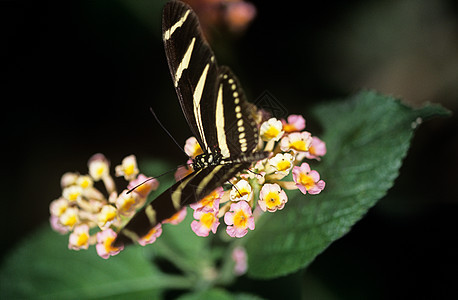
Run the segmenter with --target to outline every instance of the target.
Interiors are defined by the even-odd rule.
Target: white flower
[[[262,140],[267,141],[268,141],[272,140],[277,141],[282,137],[284,133],[283,129],[283,125],[281,121],[276,119],[277,118],[272,118],[262,123],[262,124],[260,128],[260,133]]]
[[[282,138],[281,142],[280,143],[280,147],[282,151],[287,151],[292,150],[298,152],[303,152],[308,151],[312,142],[312,138],[310,133],[306,131],[302,131],[304,132],[294,132]]]
[[[64,188],[62,195],[64,198],[71,202],[75,202],[81,199],[82,192],[83,190],[80,186],[74,185]]]
[[[242,179],[233,186],[230,193],[230,199],[233,201],[239,201],[241,200],[250,201],[252,194],[252,188],[248,181]]]
[[[134,180],[139,172],[135,155],[131,155],[124,158],[121,165],[116,166],[115,169],[116,176],[121,177],[119,176],[124,176],[125,180],[130,181],[130,180]]]
[[[269,160],[269,166],[274,169],[275,174],[280,174],[285,176],[288,175],[293,166],[294,157],[291,154],[287,153],[281,154],[283,153],[279,153],[274,157],[270,159]]]
[[[109,163],[107,159],[106,159],[104,155],[99,153],[92,156],[89,160],[88,164],[89,172],[90,176],[95,180],[93,181],[98,181],[109,175]]]
[[[287,201],[287,197],[286,193],[282,190],[278,184],[265,184],[262,188],[260,192],[260,198],[258,201],[260,208],[264,211],[274,212],[278,209],[279,210],[283,209]]]

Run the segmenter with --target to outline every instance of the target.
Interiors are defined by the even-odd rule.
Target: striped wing
[[[217,97],[215,114],[215,118],[217,133],[217,140],[220,150],[224,157],[236,158],[245,153],[252,153],[255,149],[258,143],[258,129],[254,117],[256,113],[255,106],[246,101],[244,93],[237,78],[233,74],[228,67],[223,66],[219,68],[219,78],[217,90]]]
[[[164,45],[167,59],[173,81],[183,112],[192,131],[204,151],[209,150],[216,143],[216,135],[214,118],[216,99],[216,89],[218,78],[218,68],[212,51],[202,34],[197,16],[188,5],[178,1],[171,1],[166,4],[163,12],[162,29]]]
[[[183,112],[194,135],[205,152],[212,152],[218,147],[225,158],[238,157],[241,153],[253,151],[257,144],[258,138],[257,127],[253,117],[253,106],[246,101],[244,93],[237,79],[226,66],[218,67],[216,60],[212,51],[202,34],[197,16],[188,5],[178,1],[171,1],[165,5],[163,16],[163,39],[169,67],[176,90]]]
[[[198,201],[210,193],[216,188],[221,186],[239,172],[249,167],[250,163],[245,162],[236,164],[220,165],[214,167],[202,169],[189,175],[181,181],[176,183],[137,213],[121,231],[118,235],[115,242],[115,246],[125,245],[136,241],[147,234],[153,228],[162,221],[171,217],[185,206]]]

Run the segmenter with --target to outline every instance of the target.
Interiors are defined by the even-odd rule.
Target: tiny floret
[[[111,229],[110,228],[103,231],[98,232],[97,235],[97,243],[96,247],[97,253],[101,258],[107,259],[111,256],[117,255],[122,249],[123,251],[124,246],[118,247],[114,247],[112,244],[116,238],[117,234]]]
[[[68,200],[62,197],[60,198],[55,200],[51,202],[50,207],[50,212],[52,216],[56,216],[58,217],[62,215],[67,209],[69,207],[69,203]]]
[[[230,209],[224,216],[224,221],[228,226],[226,230],[229,236],[238,238],[242,237],[246,235],[249,229],[254,230],[255,226],[254,219],[250,205],[244,200],[231,204]]]
[[[81,224],[83,225],[76,226],[73,231],[71,235],[69,237],[69,243],[68,247],[73,250],[88,249],[89,243],[89,226],[86,224]]]
[[[195,219],[191,224],[191,228],[196,234],[196,235],[204,237],[209,235],[210,230],[215,233],[220,223],[217,216],[217,212],[213,210],[195,210],[193,215]]]
[[[289,153],[278,153],[278,154],[269,160],[269,166],[274,168],[274,172],[280,174],[285,175],[289,174],[289,173],[293,166],[294,161],[294,157]]]
[[[154,227],[144,236],[139,239],[138,242],[140,245],[145,246],[148,244],[151,244],[155,242],[158,237],[162,234],[162,226],[160,222],[159,224]]]
[[[87,189],[92,187],[93,185],[93,181],[91,177],[87,175],[81,175],[83,176],[78,176],[77,181],[76,179],[76,184],[83,189]]]
[[[319,137],[312,136],[312,141],[308,152],[305,153],[305,157],[308,159],[313,159],[320,160],[322,156],[324,156],[325,155],[327,150],[325,142],[318,138]]]
[[[284,132],[282,128],[283,127],[282,122],[278,120],[276,118],[272,118],[262,124],[260,128],[260,135],[263,141],[268,141],[272,140],[277,141],[283,136]]]
[[[310,194],[319,194],[323,190],[325,186],[325,182],[322,180],[320,180],[320,176],[318,172],[314,170],[311,170],[309,164],[303,162],[300,167],[298,166],[294,167],[292,173],[293,171],[293,178],[296,185],[303,194],[309,193]]]
[[[79,176],[78,175],[78,174],[71,172],[66,172],[61,178],[61,187],[64,188],[68,186],[73,185],[75,184]]]
[[[308,151],[312,141],[311,135],[309,132],[305,131],[303,132],[295,132],[291,133],[283,138],[282,139],[280,143],[280,147],[282,151],[287,151],[291,150],[299,152],[303,152]]]
[[[287,196],[285,192],[279,185],[275,183],[276,184],[265,184],[262,188],[260,192],[260,198],[258,201],[260,208],[264,211],[275,212],[276,210],[280,210],[284,207],[287,200]]]
[[[306,125],[305,119],[300,115],[289,115],[286,122],[283,118],[282,120],[283,126],[283,130],[287,133],[296,132],[304,130]]]
[[[136,187],[132,192],[137,194],[141,197],[146,198],[149,194],[152,191],[156,190],[159,186],[159,182],[156,178],[151,179],[143,174],[139,174],[136,179],[130,181],[127,187],[128,190],[132,189]]]
[[[176,225],[182,222],[185,218],[187,214],[187,208],[185,207],[184,206],[181,210],[176,213],[171,217],[162,221],[163,224],[168,223],[174,225]]]
[[[116,176],[121,177],[119,176],[124,176],[125,180],[130,181],[130,180],[134,180],[139,172],[135,155],[129,155],[122,160],[122,164],[115,167],[115,172]]]
[[[137,207],[138,199],[139,197],[134,193],[128,193],[127,194],[128,190],[124,190],[118,197],[115,202],[116,207],[120,215],[127,216],[131,216],[134,214]]]
[[[230,193],[230,199],[233,201],[238,201],[242,200],[247,201],[251,200],[252,194],[252,188],[248,181],[242,179],[233,186]]]
[[[70,202],[75,202],[82,198],[81,197],[83,189],[79,186],[75,185],[73,185],[66,187],[63,191],[62,196]]]
[[[89,172],[90,176],[95,180],[93,181],[98,181],[109,175],[109,163],[107,159],[106,159],[104,155],[99,153],[92,156],[89,160],[88,164]]]
[[[77,208],[71,207],[69,208],[67,208],[63,214],[59,217],[59,223],[69,229],[73,229],[73,228],[77,223],[79,221],[78,210]]]
[[[118,210],[113,206],[111,205],[104,205],[99,213],[97,218],[99,227],[103,230],[107,228],[114,222],[117,217]]]
[[[213,191],[208,195],[201,200],[197,202],[190,205],[191,208],[195,210],[200,210],[205,209],[207,210],[218,211],[219,205],[220,200],[224,192],[223,187],[219,187]]]

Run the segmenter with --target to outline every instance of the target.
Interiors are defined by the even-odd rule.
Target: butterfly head
[[[209,166],[216,166],[221,164],[223,156],[220,152],[212,152],[208,153],[204,153],[197,156],[193,159],[192,166],[195,171],[205,168]]]

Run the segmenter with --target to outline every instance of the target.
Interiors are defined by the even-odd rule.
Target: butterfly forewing
[[[197,17],[190,7],[183,3],[176,1],[170,1],[164,8],[162,28],[165,51],[172,78],[183,112],[194,135],[204,151],[216,145],[216,131],[214,125],[215,99],[218,76],[218,68],[212,51],[202,34]]]

